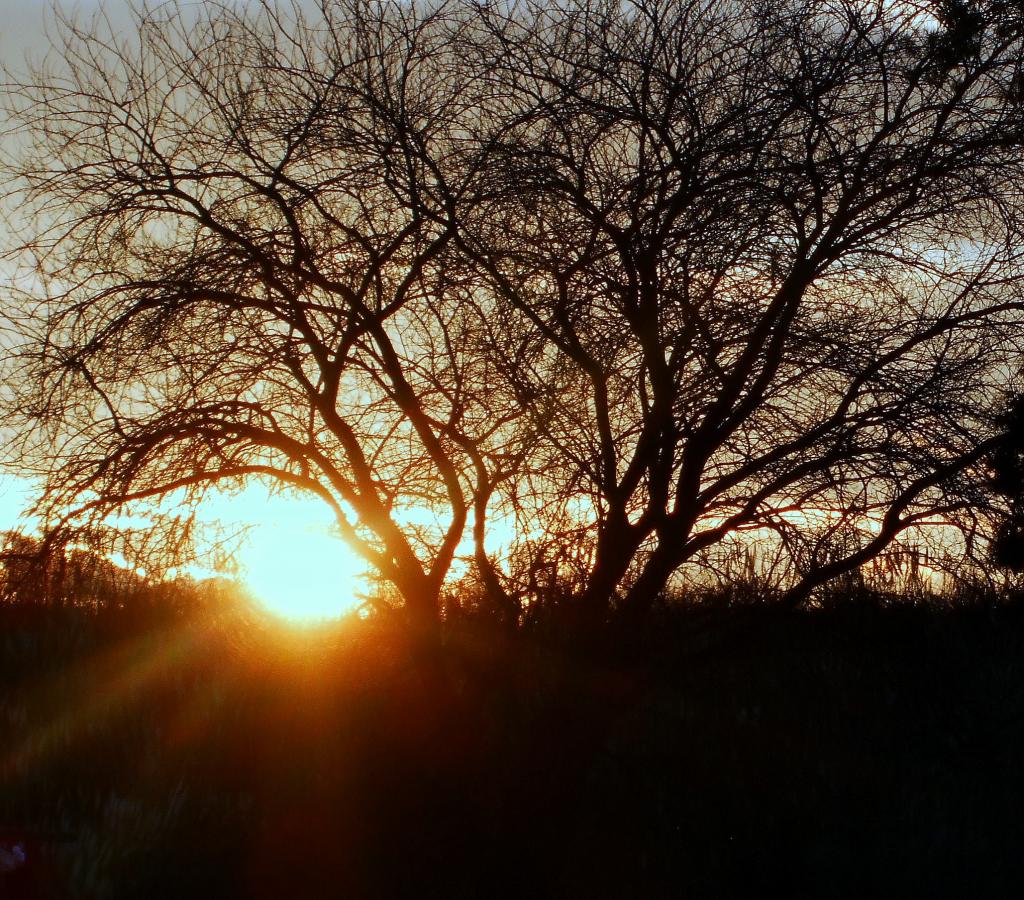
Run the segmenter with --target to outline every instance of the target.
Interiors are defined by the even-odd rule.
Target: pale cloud
[[[54,3],[49,0],[0,0],[0,59],[4,67],[16,73],[24,72],[26,55],[33,59],[39,59],[45,55],[49,45],[47,30],[53,31]],[[131,20],[129,12],[131,5],[127,0],[81,0],[71,3],[59,3],[61,8],[78,16],[86,21],[102,8],[114,24],[129,27]]]

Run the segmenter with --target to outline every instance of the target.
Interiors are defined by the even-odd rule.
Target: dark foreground
[[[0,606],[0,870],[0,898],[442,898],[1013,897],[1024,893],[1024,607],[980,602],[955,609],[846,603],[835,609],[803,614],[721,606],[668,614],[624,649],[587,645],[539,624],[509,639],[480,621],[461,619],[446,628],[447,687],[426,684],[408,665],[404,643],[387,624],[351,621],[329,634],[285,635],[240,613],[194,608],[85,610],[24,605]]]

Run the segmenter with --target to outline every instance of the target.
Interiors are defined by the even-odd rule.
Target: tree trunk
[[[660,540],[657,547],[638,578],[632,585],[616,611],[616,620],[627,625],[637,625],[646,617],[657,598],[662,595],[669,579],[680,564],[680,552],[683,542],[669,535]]]
[[[578,601],[582,614],[589,623],[598,624],[606,621],[617,587],[626,573],[640,543],[640,537],[628,522],[618,526],[609,526],[600,539],[596,561],[587,584]]]
[[[405,602],[404,616],[409,644],[411,662],[426,690],[443,690],[448,682],[444,660],[440,610],[440,585],[433,584],[429,578],[423,576],[409,581],[400,588]]]

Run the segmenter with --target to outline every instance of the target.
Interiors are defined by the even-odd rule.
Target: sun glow
[[[339,539],[313,527],[299,529],[269,525],[258,525],[239,554],[240,578],[260,603],[273,613],[289,619],[306,621],[338,617],[359,607],[362,601],[360,595],[366,591],[364,576],[365,564]]]
[[[370,588],[368,565],[335,534],[331,511],[318,499],[288,494],[269,494],[264,486],[254,483],[241,492],[220,497],[207,505],[216,520],[230,528],[232,522],[247,526],[250,531],[234,556],[238,567],[237,577],[259,603],[275,615],[295,621],[313,621],[338,617],[359,608]]]

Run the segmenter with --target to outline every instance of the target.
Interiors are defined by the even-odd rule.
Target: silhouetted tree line
[[[124,602],[137,592],[143,579],[129,569],[117,566],[102,554],[79,548],[56,548],[46,545],[44,540],[10,532],[4,535],[3,548],[0,552],[0,596],[5,603],[59,606],[87,605],[99,607]]]
[[[197,612],[211,604],[218,591],[216,585],[205,586],[187,577],[166,577],[147,575],[128,565],[119,565],[110,559],[102,542],[93,548],[77,542],[70,545],[48,538],[30,536],[17,532],[5,532],[0,543],[0,604],[12,607],[72,608],[101,611],[125,610],[132,614],[155,610],[165,615],[177,610]]]

